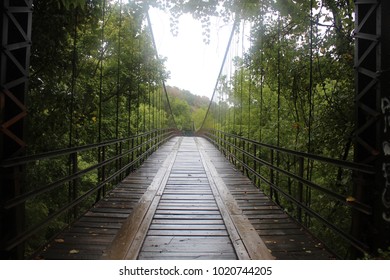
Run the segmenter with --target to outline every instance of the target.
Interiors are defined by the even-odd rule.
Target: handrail
[[[220,140],[243,154],[244,154],[261,164],[265,165],[274,170],[290,177],[306,185],[316,189],[332,197],[338,201],[359,211],[365,214],[370,215],[372,214],[371,208],[367,205],[356,201],[347,201],[345,196],[339,194],[331,191],[311,181],[285,170],[270,163],[262,159],[256,157],[250,153],[246,151],[241,148],[235,146],[231,143],[223,139]],[[222,148],[232,156],[235,157],[234,154],[229,153],[223,146]],[[243,161],[240,160],[241,164],[246,165]],[[247,140],[242,140],[245,141]]]
[[[357,248],[362,251],[366,251],[370,248],[368,246],[353,236],[340,229],[336,227],[329,221],[318,213],[314,211],[309,207],[304,204],[292,196],[276,185],[268,180],[250,167],[248,165],[241,161],[242,164],[252,172],[255,176],[259,178],[267,184],[272,185],[273,189],[277,190],[278,192],[283,194],[288,200],[298,205],[308,213],[319,220],[338,233],[339,233],[341,237],[351,244]]]
[[[245,138],[241,136],[214,129],[209,129],[208,131],[218,132],[225,135],[229,137],[234,137],[241,140],[252,143],[256,145],[274,150],[280,152],[284,152],[284,153],[301,157],[304,157],[308,159],[319,161],[332,164],[340,167],[347,168],[351,170],[362,172],[368,174],[375,174],[374,167],[364,164],[347,161],[336,159],[331,158],[323,156],[290,149],[285,148],[276,146],[269,144],[263,143],[250,139]],[[199,133],[202,134],[202,132]]]
[[[214,129],[203,130],[199,135],[207,139],[216,146],[229,158],[237,165],[265,183],[274,191],[282,195],[285,199],[293,204],[297,212],[303,211],[334,232],[351,246],[362,252],[367,252],[369,249],[368,245],[343,229],[339,227],[315,209],[296,198],[274,182],[272,172],[280,173],[297,182],[300,187],[305,186],[314,189],[326,195],[334,201],[339,203],[365,215],[371,215],[372,211],[371,207],[355,199],[351,199],[347,196],[333,191],[322,186],[308,179],[303,177],[303,172],[299,175],[285,169],[281,166],[277,166],[270,162],[255,155],[253,151],[257,151],[256,147],[261,147],[266,148],[271,151],[271,158],[274,151],[294,156],[303,164],[304,159],[326,163],[347,170],[369,174],[372,174],[373,170],[371,166],[344,161],[278,147],[271,145],[262,143],[233,134]],[[268,170],[272,170],[269,175],[272,179],[267,179],[255,166],[265,166]],[[316,236],[316,234],[306,225],[301,222],[301,217],[292,217]],[[236,140],[241,144],[237,144]]]
[[[56,150],[48,152],[32,155],[18,157],[12,158],[5,160],[0,163],[0,167],[4,167],[4,168],[27,164],[38,160],[47,159],[79,152],[89,150],[95,148],[99,148],[110,145],[117,144],[122,142],[126,142],[140,137],[144,137],[157,132],[161,130],[155,129],[156,130],[149,131],[141,134],[135,135],[125,138],[109,140],[99,143],[91,144],[80,146]]]
[[[85,169],[81,170],[45,186],[26,193],[24,193],[9,200],[4,203],[3,208],[5,209],[9,209],[18,205],[22,203],[31,198],[49,191],[66,183],[75,179],[79,178],[83,175],[97,169],[107,165],[108,164],[122,158],[148,144],[154,139],[149,139],[149,140],[141,144],[134,147],[127,151],[103,161],[97,164],[91,166]],[[100,147],[106,147],[107,145],[104,146],[98,145],[90,145],[88,146],[93,148]],[[76,153],[75,149],[67,149],[73,151],[62,155],[72,154]],[[81,149],[77,149],[77,151],[85,151],[84,147]],[[41,157],[40,160],[45,159],[51,158],[51,156],[47,158]],[[111,142],[108,145],[117,143],[116,141]],[[163,136],[167,135],[169,133],[164,133]],[[141,138],[141,135],[137,136]],[[131,139],[136,137],[132,137]],[[22,161],[25,162],[25,160]]]
[[[148,132],[121,139],[106,141],[102,143],[87,145],[54,151],[30,156],[20,157],[8,160],[2,163],[1,167],[7,168],[11,167],[20,166],[40,160],[50,160],[56,157],[77,155],[77,153],[104,148],[123,142],[137,140],[136,144],[127,150],[113,156],[86,168],[72,173],[44,186],[25,193],[23,193],[2,203],[2,209],[6,211],[22,204],[28,200],[48,192],[76,179],[80,178],[91,171],[98,170],[109,164],[117,161],[137,151],[143,152],[129,162],[122,166],[112,174],[108,174],[107,178],[105,177],[98,181],[96,185],[74,199],[66,203],[52,213],[44,219],[26,229],[3,244],[5,250],[11,250],[24,242],[45,227],[56,218],[78,205],[111,182],[131,167],[141,164],[143,160],[164,143],[177,133],[171,129],[164,129],[158,130],[156,129]],[[139,144],[138,139],[143,139],[146,137],[150,138],[140,143]]]

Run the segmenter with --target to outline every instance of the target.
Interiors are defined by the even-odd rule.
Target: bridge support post
[[[355,49],[356,116],[357,122],[355,137],[355,162],[372,165],[377,172],[373,175],[357,175],[355,187],[355,197],[371,206],[373,211],[371,216],[355,213],[353,221],[352,230],[355,236],[369,245],[371,252],[375,255],[378,248],[387,249],[390,245],[390,121],[390,1],[370,0],[355,0],[355,14],[356,18],[355,29],[356,44]]]
[[[0,20],[1,39],[0,78],[0,187],[0,203],[18,195],[23,189],[21,182],[23,171],[15,168],[7,168],[1,165],[3,161],[15,156],[23,154],[26,145],[24,139],[24,119],[27,114],[27,110],[25,104],[25,95],[27,90],[31,40],[32,12],[32,0],[3,0],[1,5]],[[11,249],[6,246],[8,240],[18,234],[24,228],[24,205],[20,205],[11,209],[0,208],[0,258],[5,259],[10,259],[23,258],[23,246],[18,246]]]

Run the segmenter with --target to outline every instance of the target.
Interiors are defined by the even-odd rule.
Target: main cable
[[[146,13],[148,24],[150,30],[152,42],[155,50],[156,59],[159,60],[159,57],[153,31],[149,14],[149,10],[147,9]],[[173,113],[168,95],[166,87],[165,82],[166,81],[162,80],[163,89],[166,97],[169,110],[173,120],[174,125],[176,129],[178,128],[177,125],[174,114]]]
[[[205,123],[209,113],[215,94],[216,93],[220,78],[225,64],[226,60],[230,47],[231,43],[233,38],[234,32],[239,21],[237,17],[236,18],[233,24],[233,25],[229,39],[225,52],[225,53],[221,66],[217,79],[213,92],[206,114],[204,118],[201,126],[200,129],[203,129]]]

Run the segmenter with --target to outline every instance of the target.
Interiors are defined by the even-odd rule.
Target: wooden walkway
[[[272,259],[333,259],[332,255],[325,250],[322,245],[301,228],[226,160],[219,151],[203,138],[185,137],[177,137],[172,139],[151,156],[138,170],[131,174],[112,191],[109,196],[100,202],[70,228],[59,236],[43,251],[39,254],[39,258],[48,259]]]

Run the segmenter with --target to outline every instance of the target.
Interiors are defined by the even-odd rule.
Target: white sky
[[[150,9],[149,12],[155,39],[159,56],[168,58],[165,65],[170,74],[171,78],[167,81],[167,85],[174,86],[187,90],[196,95],[211,97],[216,82],[233,24],[225,24],[222,19],[213,19],[211,25],[211,33],[210,44],[206,45],[203,41],[202,29],[201,22],[193,19],[191,15],[184,15],[180,17],[179,26],[179,33],[177,37],[173,36],[170,30],[170,25],[169,16],[161,11],[156,9]]]

